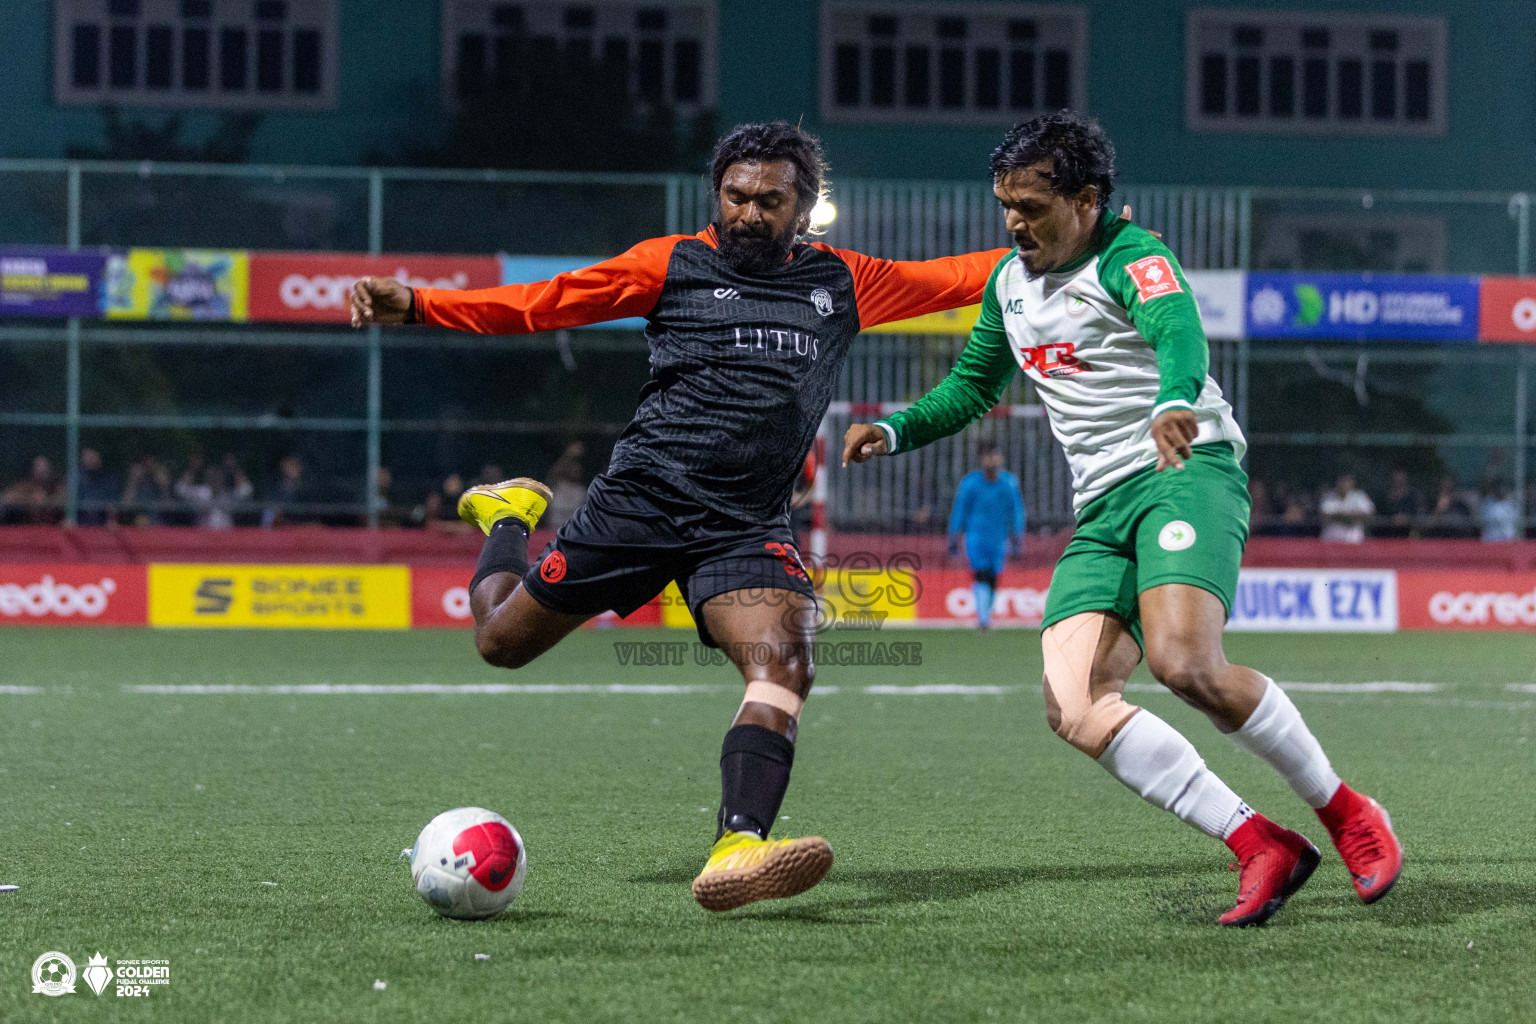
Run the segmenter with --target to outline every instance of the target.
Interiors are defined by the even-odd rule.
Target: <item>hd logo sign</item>
[[[410,576],[406,566],[290,565],[199,565],[157,564],[149,567],[150,625],[175,627],[372,628],[408,628],[410,624]]]

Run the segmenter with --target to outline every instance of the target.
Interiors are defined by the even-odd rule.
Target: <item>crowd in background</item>
[[[1250,482],[1252,535],[1260,536],[1319,537],[1326,542],[1359,543],[1371,538],[1479,538],[1490,543],[1520,539],[1520,499],[1506,478],[1486,478],[1476,489],[1463,486],[1452,474],[1442,475],[1434,491],[1427,494],[1414,484],[1406,470],[1393,469],[1386,488],[1373,496],[1349,473],[1341,475],[1332,486],[1316,490],[1253,478]],[[1536,479],[1525,484],[1524,502],[1528,536],[1536,537]]]
[[[79,453],[77,521],[80,526],[193,526],[218,530],[239,526],[271,528],[305,524],[360,526],[367,521],[367,508],[342,484],[314,479],[300,454],[283,455],[258,486],[232,452],[215,461],[196,454],[174,469],[155,455],[132,459],[121,475],[106,466],[99,451],[86,446]],[[475,477],[450,472],[423,495],[398,486],[389,467],[379,467],[369,499],[381,526],[458,532],[474,529],[457,518],[457,501],[467,487],[500,482],[508,477],[501,466],[486,463]],[[65,520],[67,482],[48,455],[38,455],[32,459],[26,475],[0,491],[0,525],[55,525]],[[543,476],[554,495],[543,525],[558,527],[585,500],[584,445],[572,441]]]
[[[366,508],[344,489],[314,481],[299,454],[284,455],[257,485],[233,453],[214,461],[197,454],[175,469],[152,455],[129,462],[121,476],[105,466],[98,450],[86,447],[80,451],[77,519],[81,526],[127,526],[181,525],[220,529],[242,526],[276,527],[299,524],[354,526],[367,522]],[[1315,489],[1254,477],[1250,484],[1252,504],[1252,535],[1318,538],[1351,544],[1372,538],[1480,538],[1491,543],[1520,537],[1520,498],[1506,479],[1492,474],[1472,489],[1449,474],[1442,476],[1432,493],[1421,490],[1404,469],[1394,469],[1385,488],[1371,494],[1349,473],[1327,488]],[[483,464],[477,476],[451,471],[423,493],[398,486],[389,467],[380,467],[369,499],[382,526],[461,533],[473,528],[457,519],[457,501],[468,487],[499,482],[509,475],[497,464]],[[32,460],[27,475],[0,491],[0,524],[57,524],[65,517],[65,481],[49,457],[40,454]],[[542,525],[555,528],[564,523],[584,500],[587,483],[584,444],[570,442],[542,476],[554,494]],[[1525,534],[1536,539],[1536,479],[1524,487]],[[810,487],[797,489],[797,506],[805,506]],[[911,524],[920,531],[934,527],[924,519]]]

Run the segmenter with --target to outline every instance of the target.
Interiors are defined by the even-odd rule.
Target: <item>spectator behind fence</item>
[[[1380,511],[1387,520],[1386,524],[1377,531],[1379,536],[1392,537],[1403,537],[1416,536],[1421,522],[1426,513],[1427,508],[1423,493],[1413,486],[1406,470],[1399,468],[1392,471],[1389,485]]]
[[[266,528],[302,523],[309,519],[303,506],[309,499],[309,490],[305,479],[302,459],[297,454],[290,454],[281,459],[278,466],[280,476],[267,490],[266,499],[267,505],[262,514],[262,526]]]
[[[389,467],[380,465],[376,470],[372,492],[370,498],[372,510],[376,513],[378,525],[382,527],[411,525],[411,509],[398,503],[394,498],[393,474]]]
[[[424,514],[424,524],[426,528],[448,533],[467,532],[471,527],[457,517],[457,503],[465,488],[462,477],[456,473],[450,473],[443,481],[439,489],[428,495],[423,504]]]
[[[569,519],[585,500],[586,492],[583,469],[584,444],[578,440],[568,444],[559,458],[550,466],[544,479],[552,490],[552,497],[541,525],[556,530]]]
[[[1429,533],[1434,536],[1445,537],[1471,536],[1477,501],[1460,488],[1454,476],[1447,474],[1441,478],[1429,517]]]
[[[117,478],[104,470],[102,459],[98,451],[92,448],[82,448],[79,455],[78,496],[77,523],[82,526],[102,526],[115,519],[116,506],[121,493]]]
[[[1484,542],[1506,542],[1514,540],[1518,537],[1520,509],[1509,483],[1499,478],[1485,485],[1479,508],[1479,519],[1481,527],[1481,537]]]
[[[131,464],[121,499],[131,525],[140,526],[161,525],[164,521],[163,513],[166,505],[171,499],[172,486],[169,471],[159,460],[152,456],[146,456]]]
[[[1268,485],[1262,478],[1252,477],[1249,482],[1250,506],[1250,535],[1265,535],[1269,530],[1273,516]]]
[[[31,463],[29,475],[6,489],[0,496],[0,521],[10,524],[56,524],[63,518],[64,486],[53,471],[51,460],[46,455],[36,455]]]
[[[1268,533],[1273,536],[1300,537],[1312,536],[1317,529],[1309,493],[1282,482],[1275,485],[1271,508],[1279,510],[1271,518]]]
[[[239,504],[250,499],[254,490],[250,481],[229,455],[222,465],[199,470],[200,459],[193,461],[176,485],[175,492],[177,497],[192,507],[197,526],[209,529],[224,530],[234,527],[234,514]]]
[[[1362,543],[1366,535],[1366,525],[1375,513],[1375,506],[1369,496],[1357,486],[1354,476],[1347,473],[1340,476],[1334,488],[1324,493],[1320,505],[1320,512],[1323,524],[1320,538],[1327,542]]]

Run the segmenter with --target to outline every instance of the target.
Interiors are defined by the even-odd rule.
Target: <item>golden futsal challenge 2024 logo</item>
[[[155,986],[165,986],[170,984],[170,967],[168,959],[121,959],[110,962],[99,951],[89,958],[85,968],[78,972],[74,960],[64,952],[50,951],[37,958],[32,967],[33,993],[53,997],[76,994],[78,981],[83,981],[96,996],[102,996],[115,981],[114,995],[118,997],[148,997]]]

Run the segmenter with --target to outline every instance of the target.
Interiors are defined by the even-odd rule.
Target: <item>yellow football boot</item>
[[[471,487],[462,494],[457,504],[457,513],[460,519],[477,526],[488,536],[496,522],[508,516],[518,518],[531,533],[544,513],[552,497],[552,491],[544,484],[530,478],[515,478],[498,483]]]
[[[693,895],[701,906],[710,911],[726,911],[760,900],[795,896],[810,889],[826,875],[833,863],[833,852],[828,842],[819,836],[794,839],[765,840],[750,832],[727,832],[715,844],[703,869],[692,884]]]

